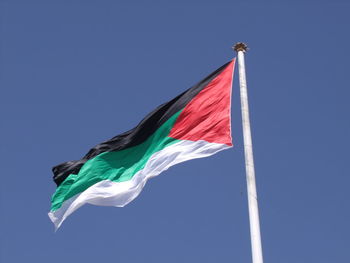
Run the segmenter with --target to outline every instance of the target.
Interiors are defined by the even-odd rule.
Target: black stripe
[[[116,136],[109,140],[97,145],[88,152],[81,160],[65,162],[52,168],[54,174],[53,178],[58,187],[70,174],[77,174],[85,162],[104,152],[119,151],[142,143],[173,115],[185,107],[202,89],[208,85],[210,81],[220,74],[223,70],[230,62],[228,62],[194,86],[170,101],[161,105],[149,114],[134,128],[126,132]]]

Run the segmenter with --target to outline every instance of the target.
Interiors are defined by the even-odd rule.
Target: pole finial
[[[244,43],[243,42],[239,42],[235,44],[232,48],[237,52],[241,51],[246,52],[248,50],[248,46]]]

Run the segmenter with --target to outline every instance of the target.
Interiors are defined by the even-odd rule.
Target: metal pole
[[[263,258],[261,240],[259,217],[258,207],[254,165],[251,132],[249,114],[248,98],[247,89],[245,69],[244,54],[248,50],[247,46],[243,43],[237,43],[233,48],[238,54],[239,75],[241,104],[242,120],[244,143],[245,160],[246,174],[247,185],[248,203],[249,210],[250,228],[251,242],[252,256],[253,263],[263,263]]]

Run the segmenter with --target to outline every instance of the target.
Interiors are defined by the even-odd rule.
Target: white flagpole
[[[244,143],[245,160],[246,174],[247,186],[250,228],[251,241],[252,257],[253,263],[263,263],[263,258],[261,240],[259,217],[258,207],[254,165],[252,143],[249,113],[248,99],[246,79],[245,68],[244,53],[248,50],[247,46],[243,43],[237,43],[233,48],[238,54],[239,75],[241,104],[242,120]]]

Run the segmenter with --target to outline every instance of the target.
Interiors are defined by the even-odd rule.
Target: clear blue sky
[[[238,83],[238,75],[234,76],[232,122],[235,147],[209,158],[191,161],[175,166],[158,177],[150,180],[139,197],[125,208],[84,206],[67,219],[56,234],[47,214],[55,185],[52,180],[51,167],[64,161],[79,159],[91,146],[131,128],[153,108],[177,95],[236,55],[229,49],[234,42],[245,41],[250,47],[246,60],[263,244],[265,261],[271,263],[311,263],[350,262],[349,155],[350,143],[349,88],[350,5],[348,1],[227,1],[31,1],[1,0],[0,115],[1,200],[0,205],[0,263],[46,262],[72,262],[177,263],[250,262],[251,258]]]

